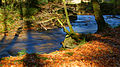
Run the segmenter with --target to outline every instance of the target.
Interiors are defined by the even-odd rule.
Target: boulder
[[[62,43],[62,47],[65,48],[71,49],[76,47],[78,45],[73,44],[76,42],[74,39],[73,40],[71,36],[67,35],[66,36],[66,37],[64,41]]]

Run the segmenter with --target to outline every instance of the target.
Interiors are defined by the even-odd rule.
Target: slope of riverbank
[[[110,29],[104,32],[102,32],[98,34],[92,34],[92,38],[90,38],[90,41],[85,43],[86,44],[77,47],[73,49],[63,50],[57,51],[47,54],[26,54],[22,56],[18,56],[14,57],[13,56],[2,58],[0,62],[0,66],[3,67],[10,67],[8,66],[17,67],[15,66],[19,67],[23,67],[25,66],[32,67],[34,66],[39,67],[68,67],[66,66],[71,67],[86,67],[91,66],[96,67],[94,66],[99,67],[119,67],[120,65],[120,58],[119,60],[120,56],[120,37],[119,39],[120,35],[120,28],[116,28],[114,29]]]

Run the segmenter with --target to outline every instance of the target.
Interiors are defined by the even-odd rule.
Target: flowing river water
[[[14,37],[9,43],[2,42],[2,41],[1,39],[0,46],[0,58],[3,57],[9,56],[13,56],[17,55],[18,52],[22,50],[25,50],[27,54],[28,53],[41,53],[39,54],[45,53],[49,53],[54,51],[59,50],[59,48],[63,45],[59,44],[63,41],[64,41],[66,33],[63,30],[63,28],[57,28],[59,29],[54,29],[41,32],[31,31],[26,31],[26,33],[22,33],[22,35],[18,37]],[[94,16],[90,15],[78,15],[77,18],[77,20],[71,21],[71,23],[75,32],[82,33],[86,33],[84,34],[91,33],[95,33],[97,30],[97,26]],[[104,18],[107,23],[111,25],[111,27],[114,27],[119,25],[120,23],[120,17],[118,14],[117,17],[119,18],[111,18],[110,19],[111,15],[104,15]],[[69,28],[67,27],[66,27],[67,29]]]

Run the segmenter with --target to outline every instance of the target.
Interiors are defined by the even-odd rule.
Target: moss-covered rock
[[[76,42],[74,39],[73,40],[71,36],[67,35],[66,36],[66,37],[64,41],[62,43],[62,47],[65,48],[71,49],[76,47],[78,45],[73,44]]]

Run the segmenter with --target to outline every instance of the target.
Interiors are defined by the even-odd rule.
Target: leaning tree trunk
[[[107,22],[106,24],[105,21],[102,15],[102,11],[101,13],[99,2],[96,0],[92,0],[92,2],[94,13],[95,19],[97,23],[98,27],[97,33],[102,31],[106,29],[108,26]]]
[[[74,33],[74,31],[71,24],[70,23],[69,16],[68,15],[67,8],[65,0],[63,0],[65,13],[66,15],[67,23],[69,27],[71,33]]]

